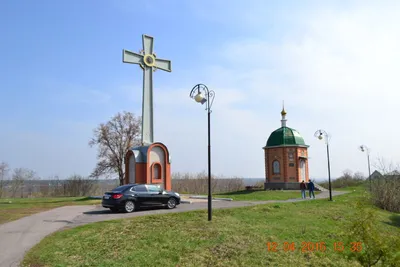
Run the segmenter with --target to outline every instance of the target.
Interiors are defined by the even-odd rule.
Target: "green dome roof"
[[[302,137],[299,133],[299,132],[294,129],[287,127],[282,127],[278,129],[271,133],[270,137],[268,138],[266,146],[268,147],[275,146],[306,146],[306,145],[303,138]]]

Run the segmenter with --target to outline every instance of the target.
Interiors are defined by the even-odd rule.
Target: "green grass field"
[[[207,210],[202,211],[148,216],[90,224],[52,234],[43,240],[27,253],[22,266],[128,266],[268,266],[361,266],[356,258],[379,248],[392,257],[400,251],[399,215],[387,212],[370,207],[356,208],[355,203],[359,199],[361,190],[335,197],[335,201],[320,200],[292,203],[266,204],[249,207],[220,210],[214,210],[212,223],[207,221]],[[352,252],[352,242],[362,242],[361,237],[354,229],[354,223],[363,220],[367,228],[363,229],[372,237],[377,235],[377,239],[364,239],[368,243],[355,244],[354,248],[362,251]],[[373,217],[364,218],[368,212],[373,212]],[[336,247],[339,251],[334,250],[335,242],[339,242]]]
[[[256,201],[275,200],[286,200],[290,199],[301,198],[301,194],[300,190],[289,191],[289,190],[266,191],[262,190],[244,190],[242,191],[232,192],[213,195],[213,197],[218,198],[231,198],[237,201],[251,201],[258,200]],[[316,191],[315,194],[316,196],[320,193]],[[305,192],[308,198],[308,191]]]
[[[60,197],[56,198],[20,198],[0,199],[0,224],[19,219],[23,217],[27,216],[54,208],[63,206],[74,205],[85,205],[96,204],[100,203],[100,200],[89,199],[85,197]]]

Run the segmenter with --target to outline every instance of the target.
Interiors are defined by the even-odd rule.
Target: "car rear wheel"
[[[176,207],[176,199],[172,197],[168,199],[167,205],[168,209],[172,209]]]
[[[130,213],[134,211],[135,209],[135,203],[132,201],[126,201],[124,207],[125,212]]]

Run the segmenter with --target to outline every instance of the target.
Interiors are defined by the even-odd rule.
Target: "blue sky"
[[[58,175],[65,177],[74,173],[85,175],[90,173],[96,162],[96,149],[87,147],[94,127],[120,111],[127,110],[140,116],[142,75],[139,66],[122,63],[122,48],[137,52],[142,48],[141,34],[148,34],[155,38],[155,51],[158,57],[172,60],[172,73],[157,71],[154,76],[155,140],[164,142],[170,149],[173,161],[173,171],[194,172],[205,170],[207,150],[205,110],[191,102],[188,96],[191,89],[196,83],[204,83],[217,92],[212,117],[213,170],[218,174],[247,177],[263,177],[264,170],[262,149],[270,133],[280,126],[280,112],[282,100],[286,103],[288,125],[298,130],[310,146],[310,172],[312,177],[326,177],[326,159],[323,145],[312,136],[319,127],[332,133],[332,174],[337,177],[345,168],[366,173],[366,159],[356,147],[361,144],[370,146],[373,160],[383,157],[390,161],[400,162],[400,153],[393,149],[399,145],[397,120],[399,95],[397,73],[400,57],[398,49],[400,42],[399,4],[395,1],[245,1],[0,1],[0,26],[2,38],[0,44],[0,117],[2,124],[0,135],[0,160],[8,162],[12,168],[25,167],[35,170],[40,176]],[[388,125],[394,130],[386,132]]]

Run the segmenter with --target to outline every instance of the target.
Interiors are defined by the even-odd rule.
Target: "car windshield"
[[[132,186],[128,185],[123,185],[125,186],[120,186],[113,189],[112,192],[122,192],[130,188]]]

